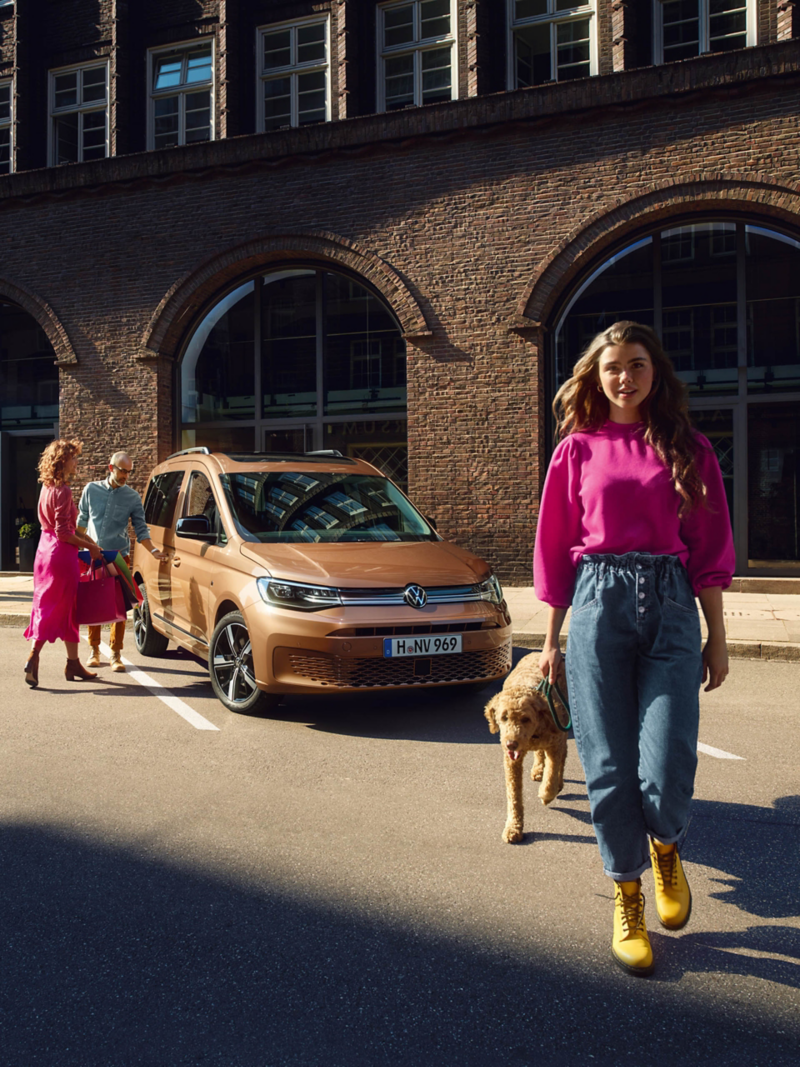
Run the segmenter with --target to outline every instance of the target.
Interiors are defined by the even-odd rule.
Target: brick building
[[[102,476],[109,451],[125,446],[136,456],[138,489],[156,460],[189,444],[252,450],[334,447],[371,458],[403,483],[444,534],[490,558],[505,581],[527,583],[541,486],[551,445],[550,402],[588,337],[621,316],[654,324],[691,389],[693,415],[717,448],[729,489],[740,575],[798,572],[800,401],[800,4],[789,0],[400,0],[0,0],[0,310],[2,567],[13,566],[16,522],[36,507],[35,459],[53,433],[84,440],[83,478]]]

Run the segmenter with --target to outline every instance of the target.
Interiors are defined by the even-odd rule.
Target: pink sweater
[[[695,594],[709,586],[729,587],[734,568],[735,559],[728,508],[721,473],[712,446],[702,434],[696,434],[700,445],[695,464],[707,490],[707,507],[694,508],[683,520],[677,517],[681,499],[672,485],[669,472],[644,439],[644,423],[619,424],[608,421],[599,431],[572,433],[557,445],[547,475],[540,508],[534,555],[534,581],[536,597],[554,607],[567,607],[571,604],[578,561],[585,554],[622,554],[634,551],[678,556],[686,567]]]

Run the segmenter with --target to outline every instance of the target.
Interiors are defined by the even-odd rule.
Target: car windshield
[[[422,516],[390,481],[379,476],[306,470],[278,472],[246,472],[220,475],[221,481],[229,504],[242,533],[263,543],[413,541],[437,540],[437,536]]]

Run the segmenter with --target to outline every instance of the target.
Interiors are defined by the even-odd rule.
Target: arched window
[[[553,379],[556,388],[570,375],[572,366],[594,335],[620,319],[632,319],[654,327],[689,390],[693,421],[715,444],[727,487],[737,550],[738,574],[797,573],[800,568],[800,471],[800,241],[764,225],[718,220],[669,225],[622,247],[585,277],[562,308],[554,326]]]
[[[349,276],[313,268],[294,268],[272,272],[246,281],[220,299],[196,327],[186,347],[180,369],[181,447],[204,445],[222,451],[306,451],[331,448],[372,461],[403,486],[407,480],[405,344],[396,318],[370,289]]]

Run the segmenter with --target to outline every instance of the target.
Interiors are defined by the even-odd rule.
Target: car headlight
[[[341,599],[338,589],[313,585],[309,585],[272,578],[258,578],[257,585],[260,595],[265,602],[272,605],[306,611],[320,610],[327,607],[341,605]]]
[[[503,593],[501,585],[495,575],[491,574],[489,578],[480,584],[477,588],[481,599],[498,605],[502,603],[503,599]]]

